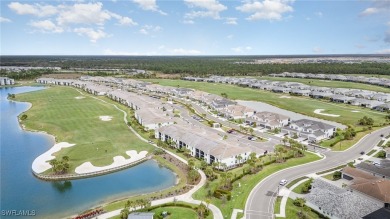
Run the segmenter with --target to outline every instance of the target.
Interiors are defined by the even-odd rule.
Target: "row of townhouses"
[[[14,79],[6,77],[0,77],[0,86],[5,85],[11,85],[15,84],[15,83]]]
[[[222,83],[235,84],[241,86],[270,91],[277,93],[283,93],[300,96],[306,96],[319,99],[327,99],[331,101],[365,107],[380,111],[385,111],[390,110],[390,94],[386,93],[364,90],[341,88],[334,88],[311,86],[296,82],[287,82],[264,80],[260,80],[252,78],[240,78],[212,76],[213,77],[207,78],[184,77],[183,80],[198,81],[204,81],[212,83]]]
[[[370,84],[382,86],[386,87],[390,87],[390,79],[386,78],[372,77],[357,76],[349,75],[343,75],[337,74],[339,75],[329,74],[323,74],[301,73],[295,73],[283,72],[285,73],[274,74],[270,74],[270,76],[275,77],[281,77],[302,78],[315,79],[330,80],[345,81],[350,82],[354,82]]]

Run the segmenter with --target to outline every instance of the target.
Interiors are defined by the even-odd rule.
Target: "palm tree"
[[[55,159],[52,160],[51,159],[49,163],[52,167],[52,171],[55,172],[57,164],[58,164],[58,161]]]
[[[288,142],[288,138],[286,135],[282,140],[282,141],[284,145],[285,147],[287,142]]]
[[[204,171],[206,175],[207,176],[209,177],[213,176],[213,171],[212,167],[206,167],[205,171]]]
[[[251,160],[256,161],[257,157],[256,159],[256,154],[257,153],[253,152],[252,153],[251,152],[249,156]]]
[[[206,210],[206,206],[201,202],[199,206],[198,205],[197,210],[199,217],[200,218],[204,218],[204,214]]]
[[[240,165],[241,165],[241,160],[242,162],[243,158],[240,154],[239,156],[238,154],[237,159],[238,160]]]
[[[125,208],[121,210],[120,215],[121,219],[127,219],[129,214],[130,214],[130,212],[128,208]]]
[[[192,158],[188,160],[188,165],[189,169],[193,169],[195,165],[195,160]]]
[[[229,183],[229,186],[233,177],[233,173],[232,172],[228,172],[226,175],[228,185]]]
[[[221,165],[224,171],[226,171],[227,167],[227,164],[226,163],[222,163]]]
[[[64,162],[68,162],[69,161],[69,157],[67,156],[63,156],[62,159]]]

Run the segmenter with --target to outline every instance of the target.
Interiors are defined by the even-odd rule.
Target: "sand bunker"
[[[111,116],[99,116],[99,119],[103,121],[111,121],[113,117]]]
[[[84,99],[86,97],[82,96],[79,96],[75,97],[75,99]]]
[[[91,162],[86,162],[82,164],[75,169],[75,172],[78,174],[88,173],[105,170],[121,166],[132,163],[146,157],[146,156],[148,152],[146,151],[142,151],[138,153],[134,150],[129,150],[131,151],[126,151],[126,154],[130,156],[130,158],[126,159],[122,156],[117,156],[113,157],[114,162],[110,165],[101,167],[97,167],[91,164]]]
[[[356,113],[361,111],[354,110],[350,112]]]
[[[56,158],[55,156],[52,156],[52,154],[59,151],[63,148],[71,147],[75,145],[76,144],[70,144],[66,142],[62,142],[55,144],[53,147],[41,155],[36,158],[33,162],[32,166],[32,170],[37,173],[41,173],[53,167],[47,162]]]
[[[281,96],[278,98],[292,98],[289,96]]]
[[[339,117],[340,115],[331,114],[323,113],[321,112],[325,110],[326,109],[317,109],[313,112],[320,115],[321,115],[333,117]]]

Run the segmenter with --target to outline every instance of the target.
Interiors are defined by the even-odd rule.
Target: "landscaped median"
[[[152,151],[153,146],[142,141],[129,131],[127,126],[123,120],[123,112],[116,109],[111,105],[95,99],[88,95],[82,95],[78,90],[68,87],[59,87],[55,86],[43,90],[20,94],[18,94],[14,100],[32,103],[32,107],[20,116],[20,122],[26,129],[42,131],[55,136],[56,142],[60,143],[69,142],[70,144],[66,147],[62,147],[45,156],[41,163],[48,164],[43,168],[38,168],[37,174],[46,175],[78,174],[77,167],[89,165],[91,172],[101,170],[102,167],[109,166],[116,163],[115,167],[126,165],[133,162],[127,162],[131,157],[135,158],[134,153],[145,153]]]

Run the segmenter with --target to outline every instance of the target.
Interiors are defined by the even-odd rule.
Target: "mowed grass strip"
[[[370,90],[370,91],[383,92],[390,93],[390,89],[384,87],[373,85],[361,83],[351,82],[338,81],[332,80],[310,79],[295,78],[279,77],[259,77],[259,79],[266,80],[277,81],[281,81],[286,82],[284,81],[293,82],[297,82],[305,84],[312,86],[316,86],[334,88],[341,88]]]
[[[150,151],[152,146],[138,139],[128,128],[123,120],[123,113],[114,108],[112,105],[97,100],[86,94],[85,98],[81,99],[74,98],[82,95],[76,90],[69,87],[52,87],[48,89],[27,93],[17,95],[17,100],[32,103],[32,108],[25,112],[28,116],[26,120],[22,122],[28,129],[35,130],[44,131],[55,136],[57,142],[65,142],[77,144],[69,148],[65,148],[55,154],[58,159],[64,156],[69,156],[70,160],[71,172],[78,166],[83,163],[89,161],[96,166],[103,166],[111,164],[114,156],[123,156],[128,159],[129,157],[125,152],[129,150],[135,150],[139,152],[143,150]],[[100,120],[99,116],[112,116],[112,121],[104,121]]]
[[[366,116],[374,119],[375,125],[382,125],[385,117],[385,113],[383,113],[365,108],[343,104],[333,103],[325,100],[323,101],[306,97],[301,97],[289,96],[292,98],[280,98],[289,94],[280,94],[256,89],[240,87],[236,85],[221,84],[202,82],[195,82],[179,80],[158,79],[150,79],[145,81],[155,82],[161,85],[179,87],[191,88],[219,95],[222,93],[226,93],[229,99],[239,100],[258,101],[270,104],[283,109],[326,120],[338,122],[346,125],[357,126],[358,120]],[[313,113],[317,109],[324,109],[323,113],[341,115],[338,117],[331,117]],[[360,111],[358,112],[351,112],[353,111]]]

